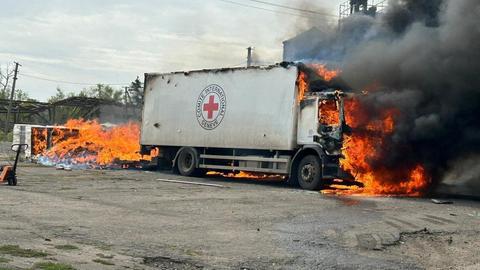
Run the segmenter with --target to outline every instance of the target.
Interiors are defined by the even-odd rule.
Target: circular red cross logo
[[[225,115],[226,109],[226,98],[224,90],[218,85],[213,84],[206,87],[200,94],[197,100],[196,107],[196,117],[201,127],[207,130],[212,130],[219,126],[223,119]]]

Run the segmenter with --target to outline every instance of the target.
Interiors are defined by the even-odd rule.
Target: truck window
[[[336,126],[340,125],[339,109],[337,105],[337,101],[335,100],[321,100],[319,106],[319,120],[321,125],[330,126]]]

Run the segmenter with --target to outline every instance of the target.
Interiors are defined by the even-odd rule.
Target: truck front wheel
[[[198,156],[197,151],[192,148],[185,148],[180,151],[176,160],[176,168],[181,175],[186,176],[195,176],[197,172],[197,168],[196,167]]]
[[[297,177],[299,185],[304,189],[311,190],[316,190],[320,189],[322,182],[321,162],[320,158],[314,155],[308,155],[303,157],[301,161],[299,162],[297,170]]]

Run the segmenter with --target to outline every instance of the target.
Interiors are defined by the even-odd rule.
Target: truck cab
[[[343,141],[343,133],[346,127],[344,108],[344,93],[337,90],[330,90],[319,92],[309,92],[303,99],[300,104],[297,131],[297,142],[301,149],[294,158],[298,162],[291,164],[294,168],[290,174],[292,181],[298,182],[299,185],[307,189],[315,189],[319,187],[323,181],[330,180],[341,177],[342,173],[339,163],[341,156]],[[302,162],[303,158],[307,160]]]

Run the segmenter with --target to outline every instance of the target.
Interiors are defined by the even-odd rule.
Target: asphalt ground
[[[223,178],[187,178],[168,173],[127,170],[82,170],[66,171],[22,163],[18,171],[19,183],[16,187],[0,185],[0,269],[40,269],[44,263],[77,269],[480,269],[480,202],[474,200],[448,199],[452,204],[435,204],[428,198],[417,198],[334,196],[291,188],[279,181]],[[169,182],[163,180],[190,181],[201,185]]]

